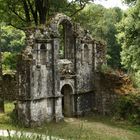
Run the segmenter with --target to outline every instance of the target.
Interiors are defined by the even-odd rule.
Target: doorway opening
[[[65,118],[66,117],[71,117],[72,115],[72,106],[73,108],[72,98],[73,90],[71,86],[67,84],[68,85],[64,85],[61,90],[61,94],[63,95],[62,102],[62,112]]]

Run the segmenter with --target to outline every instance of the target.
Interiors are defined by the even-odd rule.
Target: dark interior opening
[[[64,85],[61,90],[61,94],[63,95],[62,102],[62,112],[65,117],[69,117],[72,116],[72,96],[71,98],[73,90],[72,89],[70,85]]]
[[[45,44],[42,44],[40,47],[40,63],[43,65],[47,64],[46,63],[46,48]]]
[[[60,37],[60,41],[59,54],[59,58],[62,59],[66,59],[73,60],[74,56],[74,39],[72,27],[71,23],[67,20],[65,20],[61,22],[58,29],[59,31]]]

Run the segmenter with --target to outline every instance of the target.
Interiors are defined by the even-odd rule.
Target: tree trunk
[[[40,24],[45,24],[46,22],[47,16],[49,9],[49,0],[36,0],[36,7],[39,14],[39,20]]]
[[[1,54],[1,43],[0,46],[0,113],[3,112],[4,112],[4,96],[2,90],[2,67]],[[1,32],[0,34],[1,36]]]

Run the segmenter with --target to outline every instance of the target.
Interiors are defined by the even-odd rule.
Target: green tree
[[[137,0],[137,1],[136,5],[131,8],[125,13],[123,18],[121,22],[118,25],[118,29],[119,33],[118,35],[118,39],[122,46],[121,58],[122,62],[122,63],[127,70],[133,73],[138,76],[139,76],[139,78],[136,79],[139,79],[140,77],[140,61],[139,62],[140,54],[140,0]],[[140,80],[138,82],[140,85]]]
[[[103,25],[104,39],[107,43],[107,53],[110,57],[110,59],[108,59],[108,64],[114,68],[119,68],[121,67],[121,63],[120,63],[121,61],[120,56],[121,46],[117,41],[116,37],[117,33],[116,24],[120,21],[122,17],[122,13],[121,9],[116,7],[117,8],[108,9],[104,14],[103,22],[104,21]]]
[[[137,0],[123,0],[121,1],[129,5],[135,5]]]
[[[10,26],[2,26],[1,29],[1,51],[4,52],[20,52],[25,46],[25,35],[23,31],[16,29]]]
[[[69,11],[71,11],[71,15],[75,15],[76,13],[84,8],[86,4],[87,3],[92,0],[73,0],[70,2],[67,0],[27,0],[0,0],[0,12],[1,18],[4,22],[8,24],[16,27],[22,29],[29,26],[34,25],[36,26],[40,24],[46,24],[47,21],[49,21],[49,17],[56,12]]]
[[[3,53],[2,54],[2,62],[3,74],[10,74],[14,73],[16,69],[17,59],[17,53],[5,52]]]
[[[15,71],[16,67],[16,61],[17,55],[25,46],[25,35],[23,31],[16,29],[10,26],[4,26],[4,24],[1,28],[1,45],[2,59],[2,63],[3,73],[12,73],[10,72]]]

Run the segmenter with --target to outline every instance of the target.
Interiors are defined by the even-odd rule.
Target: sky
[[[107,8],[115,7],[119,7],[124,10],[126,10],[128,8],[126,4],[125,6],[121,1],[122,0],[95,0],[94,4],[95,3],[96,4],[100,4]]]

